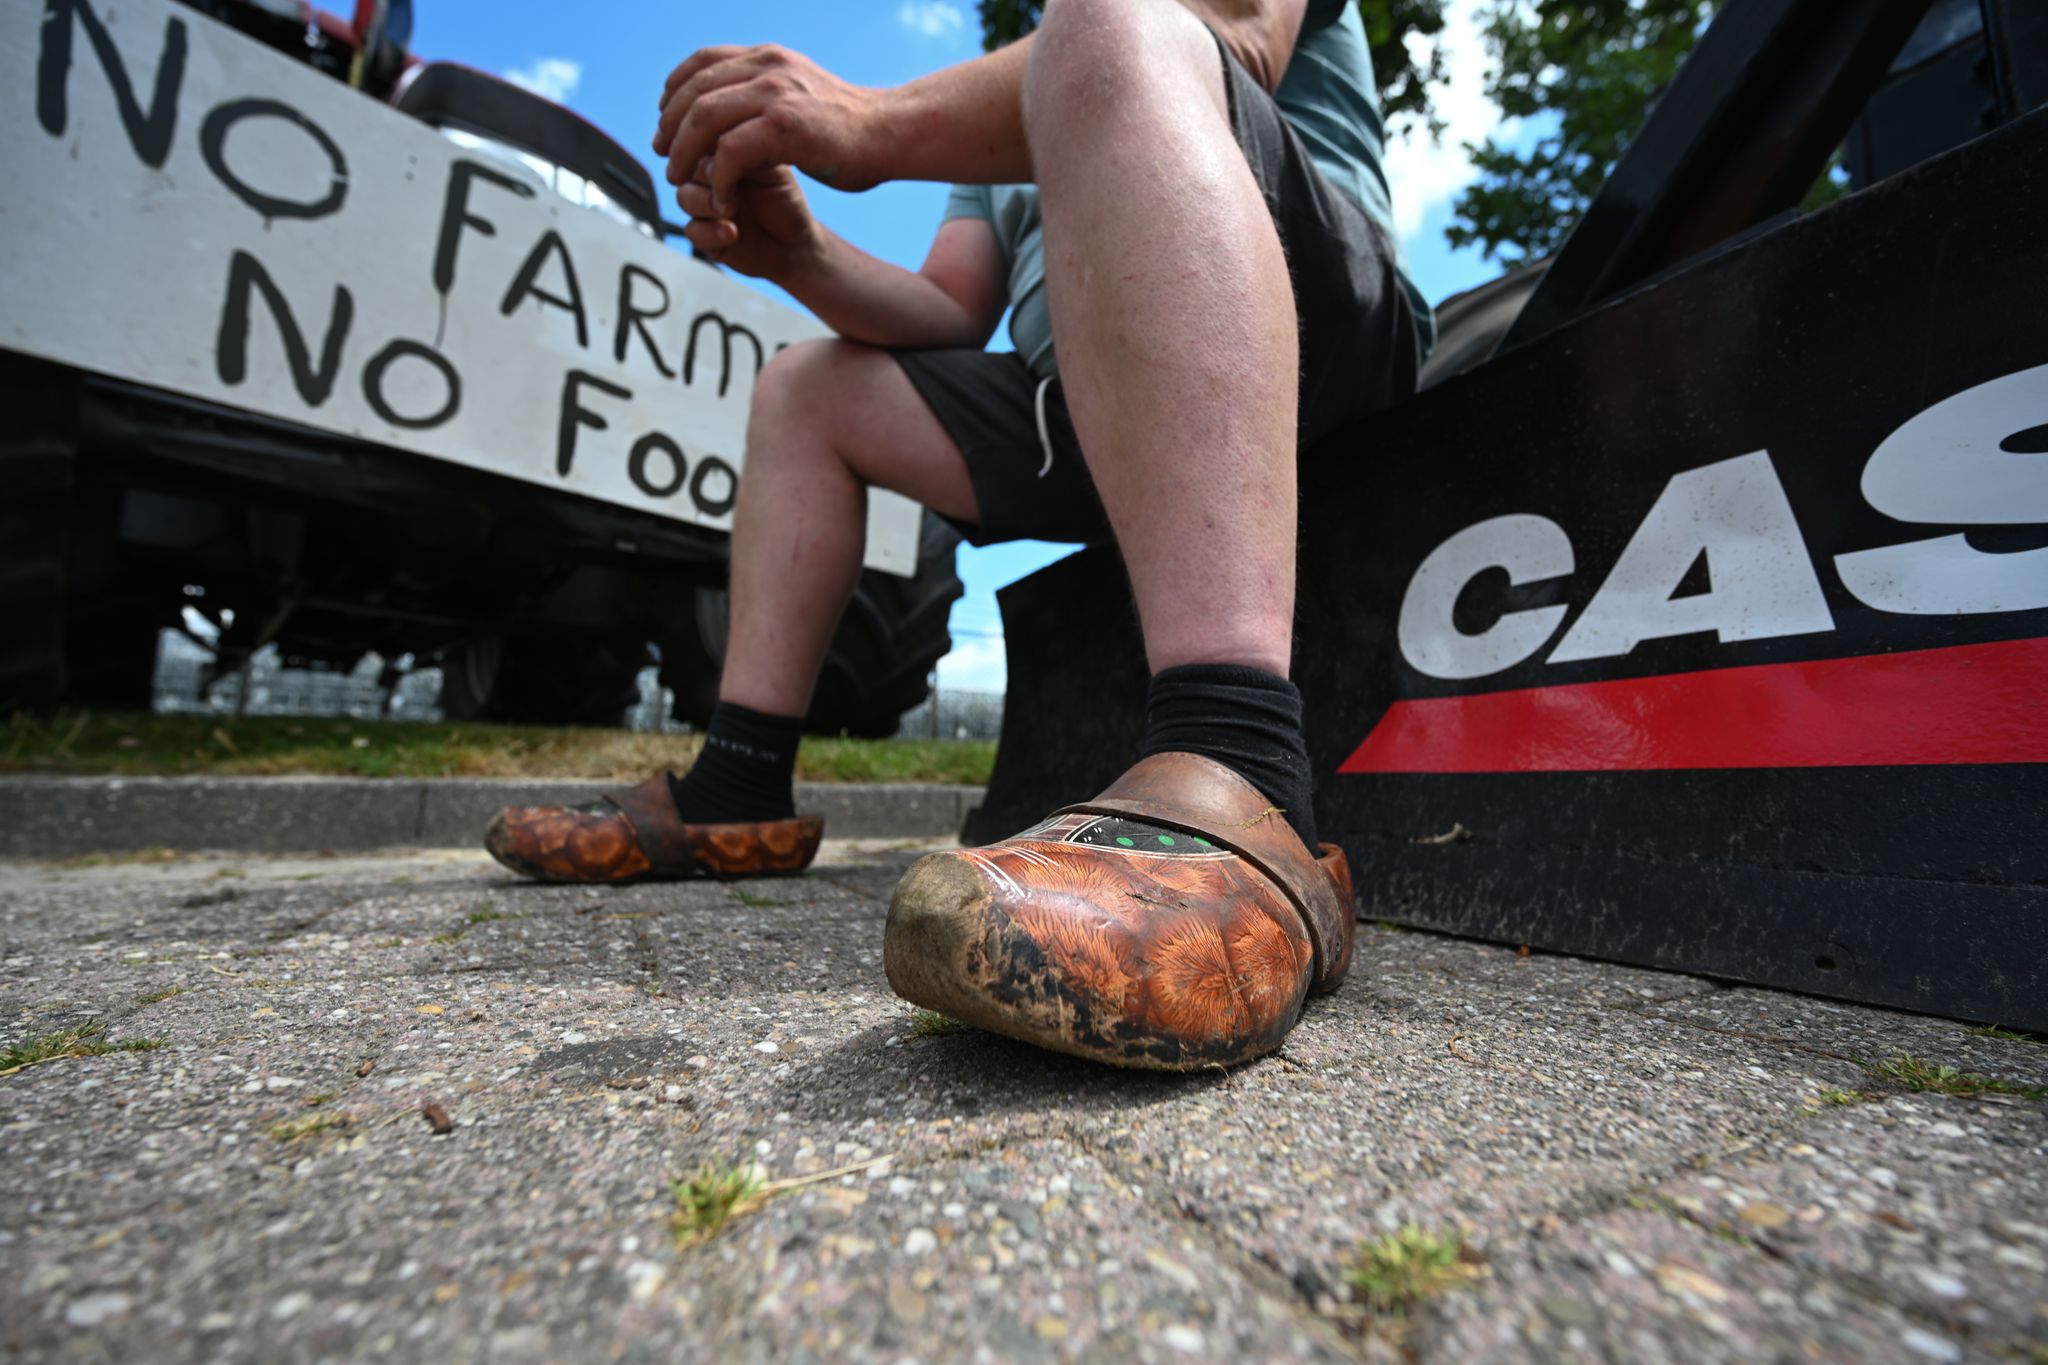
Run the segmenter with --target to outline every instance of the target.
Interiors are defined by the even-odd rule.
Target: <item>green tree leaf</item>
[[[1485,91],[1507,118],[1554,120],[1555,127],[1523,152],[1492,137],[1470,149],[1480,178],[1458,197],[1446,236],[1453,246],[1478,245],[1486,257],[1514,263],[1549,253],[1561,243],[1676,73],[1717,6],[1716,0],[1489,0],[1481,12],[1482,31],[1493,65]]]

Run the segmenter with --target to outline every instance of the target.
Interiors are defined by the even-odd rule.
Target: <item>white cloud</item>
[[[1477,177],[1464,144],[1482,142],[1488,135],[1512,135],[1515,124],[1502,121],[1497,108],[1483,91],[1490,60],[1484,46],[1478,19],[1479,0],[1453,0],[1447,10],[1444,35],[1447,81],[1433,90],[1436,111],[1447,125],[1440,143],[1431,141],[1424,129],[1390,140],[1384,165],[1393,199],[1395,233],[1407,250],[1430,212],[1450,202]]]
[[[1002,692],[1006,689],[1007,671],[1005,644],[1001,637],[956,637],[955,648],[937,664],[938,681],[941,689],[994,692]]]
[[[910,31],[928,39],[934,39],[953,36],[964,32],[966,25],[966,14],[962,8],[945,0],[904,0],[896,14],[899,24]]]
[[[579,85],[582,74],[582,64],[569,58],[540,58],[529,65],[504,72],[505,80],[557,103],[566,101]]]

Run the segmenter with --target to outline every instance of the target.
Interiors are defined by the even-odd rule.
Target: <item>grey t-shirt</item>
[[[1300,36],[1274,99],[1318,168],[1332,184],[1355,200],[1385,231],[1426,345],[1433,336],[1428,305],[1409,280],[1393,235],[1391,199],[1382,167],[1385,135],[1362,24],[1352,0],[1309,0]],[[1043,242],[1036,187],[1029,185],[959,185],[952,188],[944,219],[976,217],[990,221],[1009,271],[1010,335],[1016,350],[1040,379],[1057,373],[1045,289]]]

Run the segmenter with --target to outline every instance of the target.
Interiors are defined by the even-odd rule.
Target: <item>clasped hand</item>
[[[796,167],[834,188],[865,190],[881,180],[874,149],[879,93],[848,84],[797,52],[769,44],[755,47],[726,46],[701,49],[674,69],[665,85],[653,150],[668,160],[667,179],[677,187],[677,203],[691,219],[684,234],[700,249],[743,273],[778,278],[802,266],[817,246],[818,230],[790,168]]]

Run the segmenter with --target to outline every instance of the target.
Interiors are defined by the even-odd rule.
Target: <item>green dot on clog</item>
[[[1200,845],[1206,848],[1213,847],[1210,841],[1200,836],[1191,836],[1196,844]]]
[[[1136,842],[1132,839],[1127,837],[1120,836],[1116,838],[1116,843],[1124,847],[1134,847]]]
[[[1170,847],[1174,845],[1176,841],[1172,836],[1162,834],[1157,836],[1157,840],[1160,845]]]

